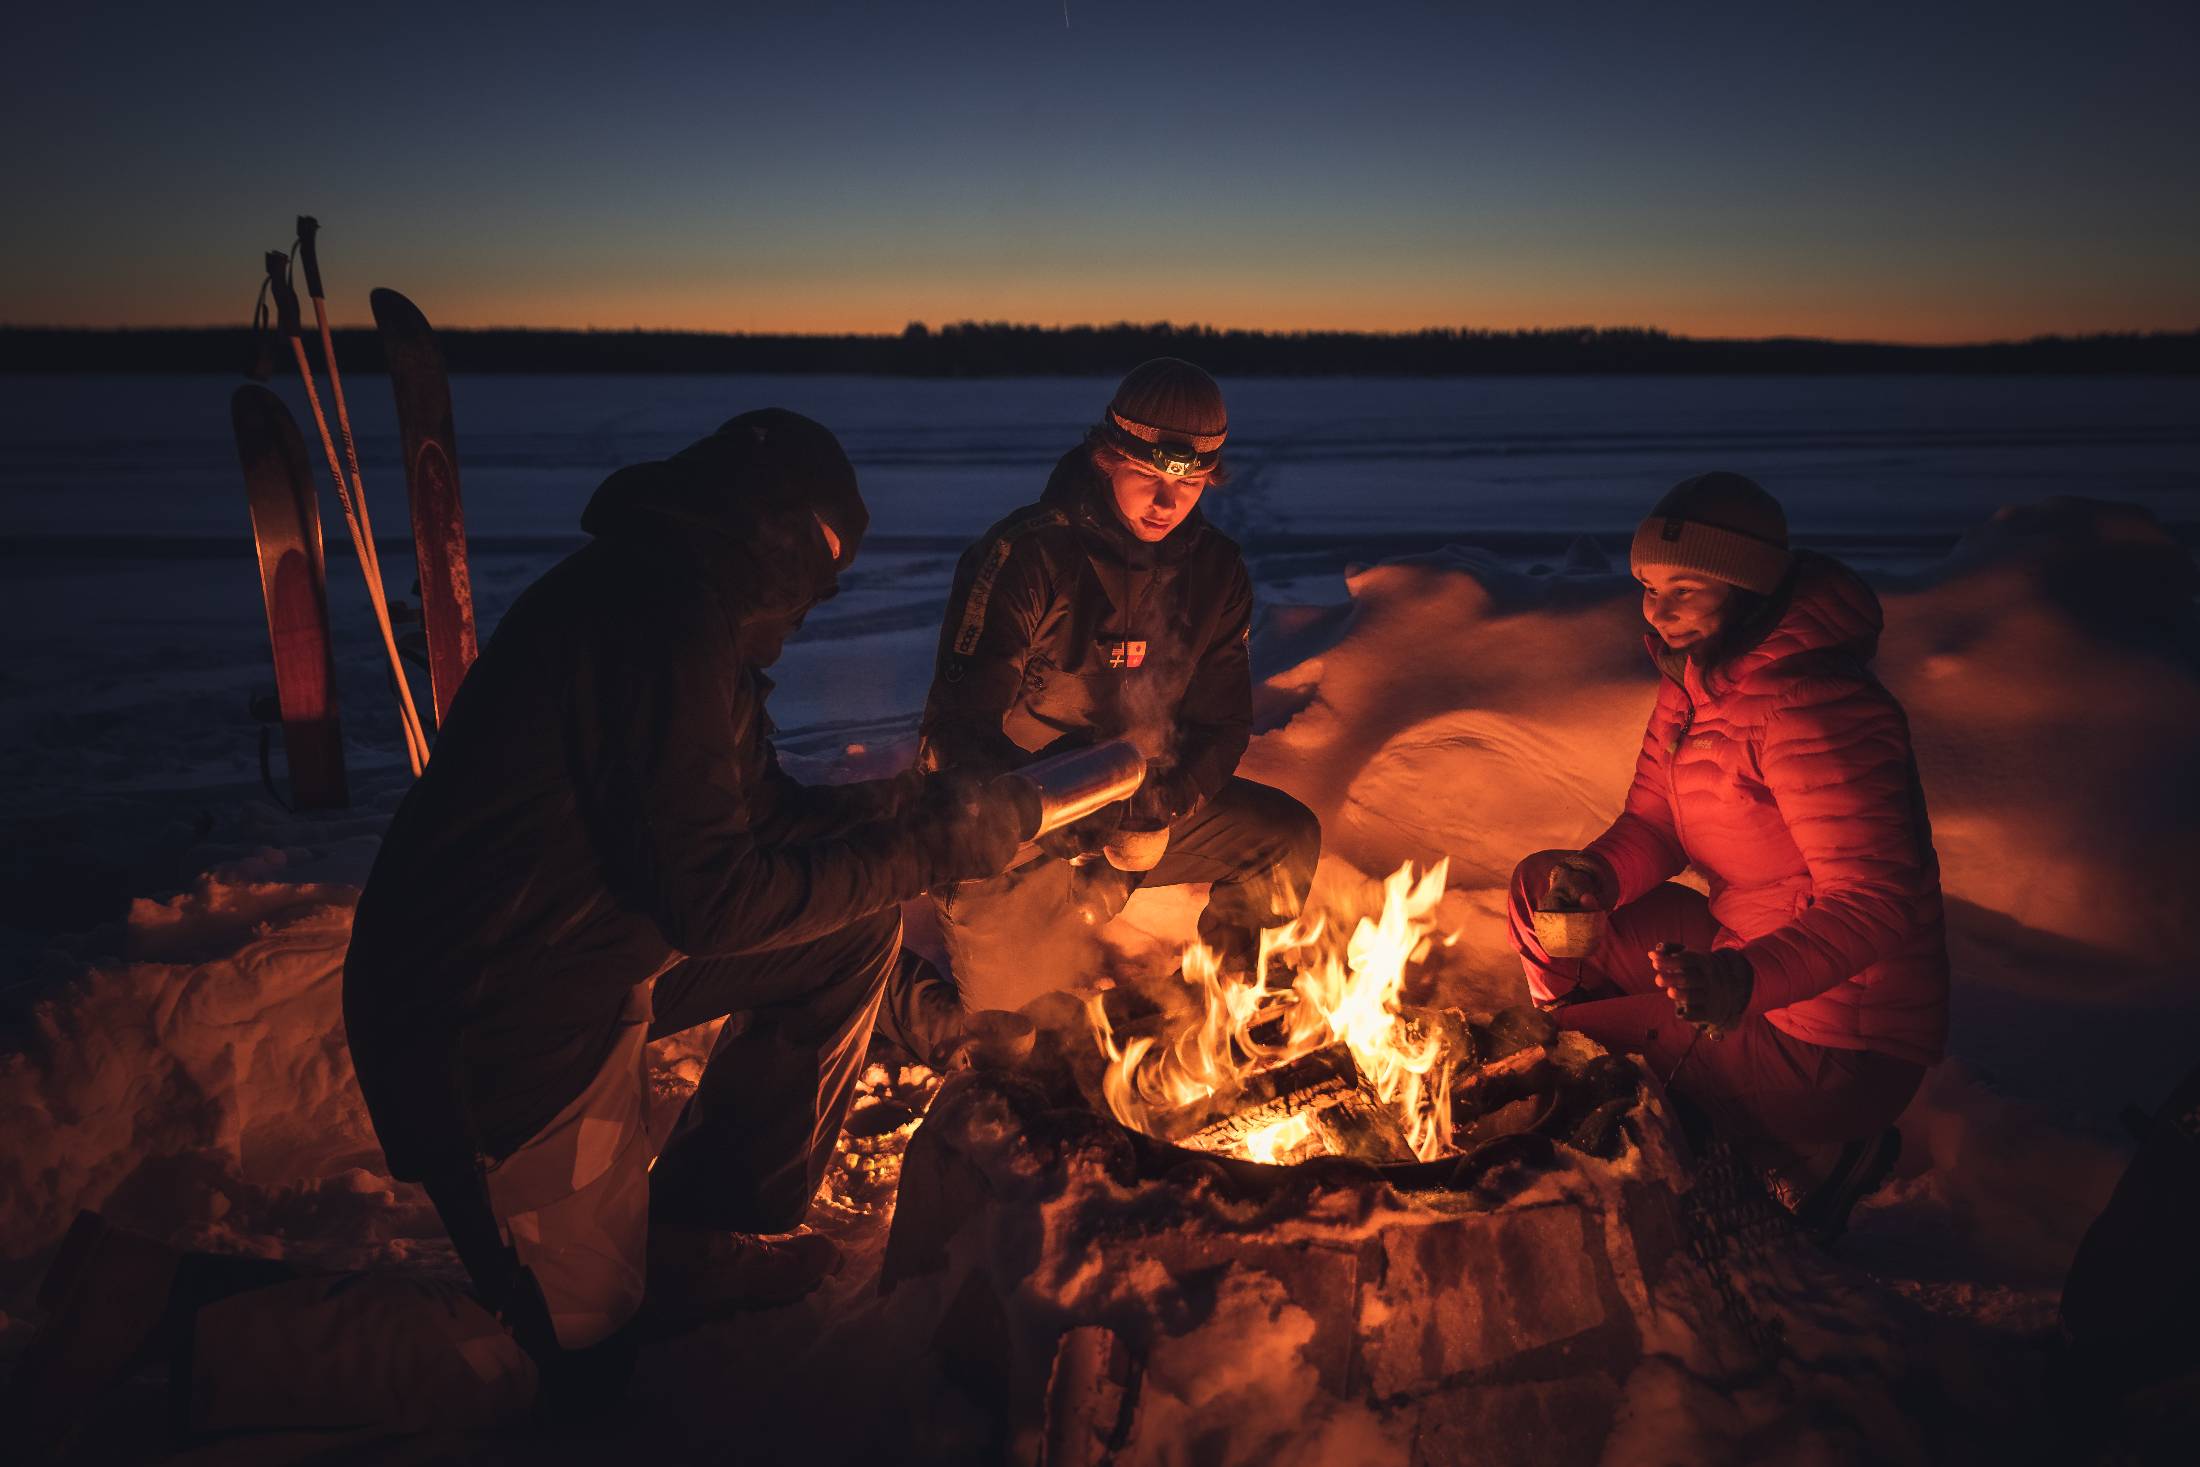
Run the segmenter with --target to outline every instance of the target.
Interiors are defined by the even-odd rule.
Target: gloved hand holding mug
[[[1036,838],[1038,845],[1051,856],[1078,866],[1101,857],[1108,843],[1117,833],[1125,812],[1125,802],[1117,801]]]
[[[1554,851],[1541,853],[1550,858],[1542,892],[1530,892],[1538,911],[1609,911],[1614,904],[1616,883],[1603,861],[1582,851]]]
[[[1515,869],[1513,881],[1514,901],[1521,920],[1530,924],[1545,956],[1556,959],[1582,959],[1593,953],[1603,940],[1611,907],[1617,903],[1617,883],[1603,860],[1580,850],[1556,849],[1537,852],[1523,859]]]

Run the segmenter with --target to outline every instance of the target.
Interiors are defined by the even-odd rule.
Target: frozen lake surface
[[[1679,478],[1714,467],[1752,474],[1782,498],[1799,533],[1960,531],[2008,499],[2081,492],[2144,503],[2169,520],[2200,517],[2200,378],[1899,377],[1634,377],[1246,379],[1227,383],[1239,484],[1215,508],[1248,537],[1629,530],[1651,497]],[[615,466],[671,452],[739,411],[774,404],[812,415],[838,432],[859,469],[882,538],[959,543],[1035,492],[1052,461],[1097,417],[1114,383],[1098,378],[554,377],[459,377],[453,387],[470,527],[479,539],[573,535],[587,493]],[[16,377],[0,379],[0,494],[14,536],[239,535],[246,527],[228,424],[229,381],[216,377]],[[348,382],[368,483],[390,531],[402,525],[393,410],[385,378],[361,376]],[[292,376],[276,381],[310,435],[310,421]]]
[[[1685,475],[1720,467],[1754,475],[1787,504],[1798,538],[1882,571],[1920,567],[2003,504],[2074,493],[2137,503],[2200,543],[2200,378],[1609,378],[1247,379],[1229,382],[1234,483],[1207,498],[1210,515],[1245,543],[1263,604],[1342,601],[1344,567],[1454,543],[1476,545],[1522,568],[1558,563],[1574,536],[1591,535],[1622,571],[1627,534],[1658,493]],[[150,881],[178,808],[217,807],[256,790],[259,732],[246,707],[273,683],[227,406],[233,382],[219,377],[21,376],[0,380],[0,567],[0,821],[14,838],[14,892],[110,889],[141,858]],[[841,594],[787,649],[772,709],[791,752],[836,755],[849,743],[891,744],[913,728],[956,552],[992,521],[1036,496],[1055,460],[1100,413],[1114,382],[1096,377],[969,380],[824,377],[460,377],[452,385],[483,632],[524,585],[581,540],[577,519],[591,491],[612,468],[672,452],[740,410],[781,404],[825,421],[850,449],[873,513],[872,533]],[[302,423],[322,495],[344,722],[355,775],[403,774],[397,725],[364,597],[295,378],[276,381]],[[392,595],[412,584],[406,503],[387,379],[357,375],[347,385]],[[79,913],[16,912],[26,926],[64,926]],[[98,866],[98,882],[66,879],[78,860]]]

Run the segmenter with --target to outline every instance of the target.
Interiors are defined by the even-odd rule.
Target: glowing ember
[[[1323,1133],[1308,1108],[1267,1120],[1276,1094],[1259,1095],[1261,1125],[1246,1130],[1211,1124],[1238,1111],[1252,1081],[1334,1045],[1349,1049],[1359,1084],[1395,1119],[1414,1155],[1426,1161],[1452,1153],[1451,1075],[1457,1063],[1442,1025],[1406,1012],[1401,997],[1408,968],[1424,959],[1432,944],[1433,912],[1444,892],[1447,863],[1439,862],[1416,881],[1410,862],[1385,880],[1380,914],[1360,920],[1340,949],[1321,918],[1304,918],[1263,935],[1255,974],[1222,975],[1214,952],[1196,943],[1184,953],[1184,977],[1201,988],[1198,1011],[1171,1034],[1118,1040],[1097,996],[1087,1004],[1098,1042],[1108,1062],[1101,1089],[1116,1119],[1135,1129],[1172,1140],[1202,1131],[1195,1145],[1264,1162],[1302,1159],[1297,1153]],[[1288,991],[1277,991],[1278,971],[1292,975]]]
[[[1310,1117],[1304,1111],[1295,1113],[1246,1137],[1243,1142],[1244,1155],[1257,1162],[1275,1164],[1290,1152],[1311,1137],[1313,1129]]]

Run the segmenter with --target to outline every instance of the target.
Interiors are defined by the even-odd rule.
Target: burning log
[[[1466,1113],[1472,1113],[1512,1101],[1544,1087],[1548,1076],[1548,1051],[1543,1045],[1535,1045],[1462,1072],[1454,1091],[1456,1109]]]
[[[1538,1128],[1548,1121],[1556,1108],[1558,1076],[1546,1048],[1536,1044],[1464,1072],[1453,1091],[1454,1145],[1465,1150],[1502,1135]]]
[[[1240,1155],[1262,1162],[1289,1164],[1332,1154],[1378,1163],[1414,1160],[1414,1151],[1395,1115],[1369,1091],[1349,1048],[1341,1042],[1250,1077],[1227,1113],[1177,1139],[1186,1148],[1212,1153]]]

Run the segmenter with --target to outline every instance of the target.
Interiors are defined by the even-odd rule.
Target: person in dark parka
[[[1298,915],[1320,851],[1319,821],[1290,795],[1234,774],[1251,734],[1250,580],[1238,547],[1199,513],[1200,495],[1220,481],[1227,419],[1219,387],[1195,365],[1166,357],[1145,363],[1124,378],[1100,423],[1057,463],[1039,500],[998,522],[960,559],[921,730],[921,765],[979,771],[1010,769],[1046,753],[1119,737],[1135,741],[1149,762],[1145,784],[1132,798],[1045,840],[1043,852],[1007,873],[934,892],[959,1000],[964,1009],[1015,1007],[1079,974],[1050,959],[1041,932],[1070,914],[1070,926],[1107,921],[1137,887],[1212,882],[1198,930],[1229,970],[1250,970],[1261,931]],[[927,1022],[940,1027],[935,984]],[[910,964],[917,989],[931,977]]]
[[[54,1270],[55,1331],[39,1377],[56,1401],[84,1393],[140,1350],[157,1323],[185,1359],[175,1382],[192,1428],[460,1424],[497,1418],[531,1400],[609,1396],[622,1382],[645,1285],[688,1313],[788,1298],[814,1284],[836,1251],[753,1240],[800,1224],[837,1138],[901,936],[898,905],[936,885],[997,874],[1039,819],[1030,793],[951,777],[807,788],[781,772],[770,739],[765,668],[854,556],[868,520],[850,465],[829,431],[789,412],[745,414],[669,460],[620,469],[599,488],[582,521],[594,541],[545,574],[508,611],[457,695],[427,771],[398,808],[358,905],[344,975],[344,1013],[356,1075],[394,1177],[424,1183],[477,1287],[475,1295],[392,1274],[299,1277],[259,1260],[184,1259],[84,1216]],[[644,1042],[729,1014],[696,1092],[651,1172]]]
[[[847,459],[824,428],[787,412],[748,413],[670,460],[618,471],[597,491],[582,520],[596,541],[552,571],[515,604],[459,694],[430,770],[400,808],[360,904],[346,974],[346,1017],[360,1081],[396,1175],[430,1181],[466,1173],[478,1157],[501,1163],[554,1125],[622,1048],[737,1012],[647,1186],[650,1221],[740,1232],[782,1231],[798,1224],[830,1155],[899,938],[898,904],[936,884],[999,870],[1025,817],[1006,794],[966,803],[912,799],[909,780],[810,789],[781,773],[770,741],[765,668],[854,556],[868,521]]]

